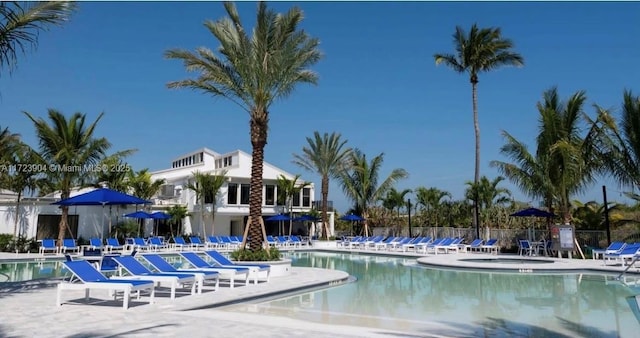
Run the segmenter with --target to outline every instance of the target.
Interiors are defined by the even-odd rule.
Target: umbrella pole
[[[110,204],[109,213],[109,230],[108,234],[110,235],[112,230],[112,207]]]

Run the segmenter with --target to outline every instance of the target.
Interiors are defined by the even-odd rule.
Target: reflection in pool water
[[[430,269],[413,265],[411,259],[345,254],[300,252],[291,254],[294,266],[306,266],[344,270],[357,277],[356,283],[257,304],[234,305],[224,309],[230,311],[252,311],[316,322],[362,326],[414,332],[420,334],[438,333],[455,336],[583,337],[636,337],[640,324],[632,312],[627,300],[634,292],[622,285],[606,281],[604,276],[583,274],[551,275],[472,272]]]
[[[65,277],[68,273],[62,266],[62,261],[52,261],[26,262],[22,262],[0,262],[0,283],[4,282],[8,282],[32,280],[46,278]]]

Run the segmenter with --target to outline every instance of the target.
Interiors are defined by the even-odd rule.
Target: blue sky
[[[479,99],[482,174],[494,179],[498,172],[488,166],[490,160],[504,159],[499,153],[503,129],[534,147],[538,115],[535,105],[545,90],[557,85],[563,99],[580,90],[586,90],[588,98],[587,112],[593,113],[592,103],[618,110],[624,88],[640,93],[637,81],[640,77],[637,15],[640,11],[640,3],[512,2],[324,2],[281,2],[268,4],[280,12],[296,4],[305,11],[304,30],[320,39],[325,58],[313,68],[320,76],[319,86],[300,86],[291,97],[272,105],[269,139],[265,152],[267,161],[295,174],[299,173],[317,185],[316,199],[320,199],[319,178],[291,164],[292,153],[298,153],[315,130],[341,133],[350,146],[360,148],[370,157],[385,152],[383,177],[394,168],[405,168],[411,176],[398,184],[398,189],[433,186],[452,192],[454,199],[462,198],[466,182],[474,177],[474,144],[469,78],[433,62],[433,53],[454,51],[451,36],[457,24],[468,29],[474,22],[483,27],[502,27],[503,35],[515,41],[515,49],[526,58],[524,68],[505,68],[480,76]],[[203,26],[205,19],[217,19],[225,14],[221,3],[207,2],[81,2],[77,13],[66,26],[41,34],[39,48],[20,59],[19,67],[10,77],[3,73],[0,83],[2,126],[21,134],[26,142],[36,146],[33,124],[20,112],[25,111],[44,118],[48,107],[70,114],[80,110],[92,121],[102,110],[106,113],[96,133],[111,140],[114,150],[134,148],[140,150],[127,160],[136,170],[147,167],[153,170],[166,169],[176,156],[205,146],[222,153],[238,149],[250,152],[248,115],[226,101],[190,91],[165,89],[167,82],[188,77],[179,61],[163,59],[163,52],[170,48],[218,47],[217,42]],[[604,177],[581,198],[601,201],[601,185],[608,185],[610,200],[622,200],[620,189]],[[253,27],[256,3],[246,1],[237,5],[246,27]],[[342,212],[350,206],[335,181],[330,187],[330,198]],[[504,184],[522,201],[530,200],[509,183]]]

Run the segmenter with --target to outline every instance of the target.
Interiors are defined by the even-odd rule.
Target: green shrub
[[[15,252],[17,251],[21,253],[33,252],[37,252],[39,245],[37,241],[33,238],[28,238],[23,236],[15,237],[9,234],[0,234],[0,251],[9,252]]]
[[[280,260],[280,253],[278,249],[274,247],[272,247],[267,250],[263,249],[254,252],[247,249],[239,249],[232,252],[230,254],[231,259],[238,261],[273,261]]]
[[[10,243],[13,241],[13,235],[9,234],[0,234],[0,251],[11,251],[9,248]]]

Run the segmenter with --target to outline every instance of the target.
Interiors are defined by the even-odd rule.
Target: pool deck
[[[55,306],[57,280],[43,280],[9,283],[0,283],[0,336],[15,337],[107,337],[119,336],[152,337],[173,337],[182,332],[193,337],[208,337],[213,334],[224,337],[245,336],[250,332],[252,337],[289,337],[293,336],[316,337],[425,337],[445,337],[449,334],[455,336],[456,328],[434,323],[430,330],[420,333],[391,331],[365,327],[334,325],[297,320],[289,318],[248,312],[234,312],[221,306],[242,301],[263,300],[314,288],[320,288],[347,283],[348,274],[343,271],[301,267],[292,267],[290,276],[272,277],[270,282],[257,285],[241,286],[231,289],[223,285],[216,291],[206,285],[203,294],[191,295],[179,292],[173,301],[169,299],[166,289],[160,288],[156,293],[155,304],[149,305],[146,295],[140,300],[132,299],[129,310],[123,310],[121,301],[110,300],[104,290],[93,291],[91,299],[86,303],[83,291],[63,291],[64,304],[60,307]],[[468,262],[464,259],[523,258],[516,255],[493,255],[477,253],[452,253],[427,256],[408,252],[395,252],[364,250],[352,250],[327,247],[314,250],[319,251],[385,256],[404,257],[410,265],[417,263],[427,267],[500,271],[504,269],[519,272],[541,272],[560,271],[620,273],[624,268],[620,266],[605,266],[601,260],[563,259],[540,257],[530,258],[554,262],[547,264],[511,264],[484,262]],[[0,261],[8,261],[42,259],[40,254],[27,254],[0,253]],[[633,267],[630,271],[634,274],[640,274],[640,268]],[[62,256],[48,256],[47,258],[62,259]]]

